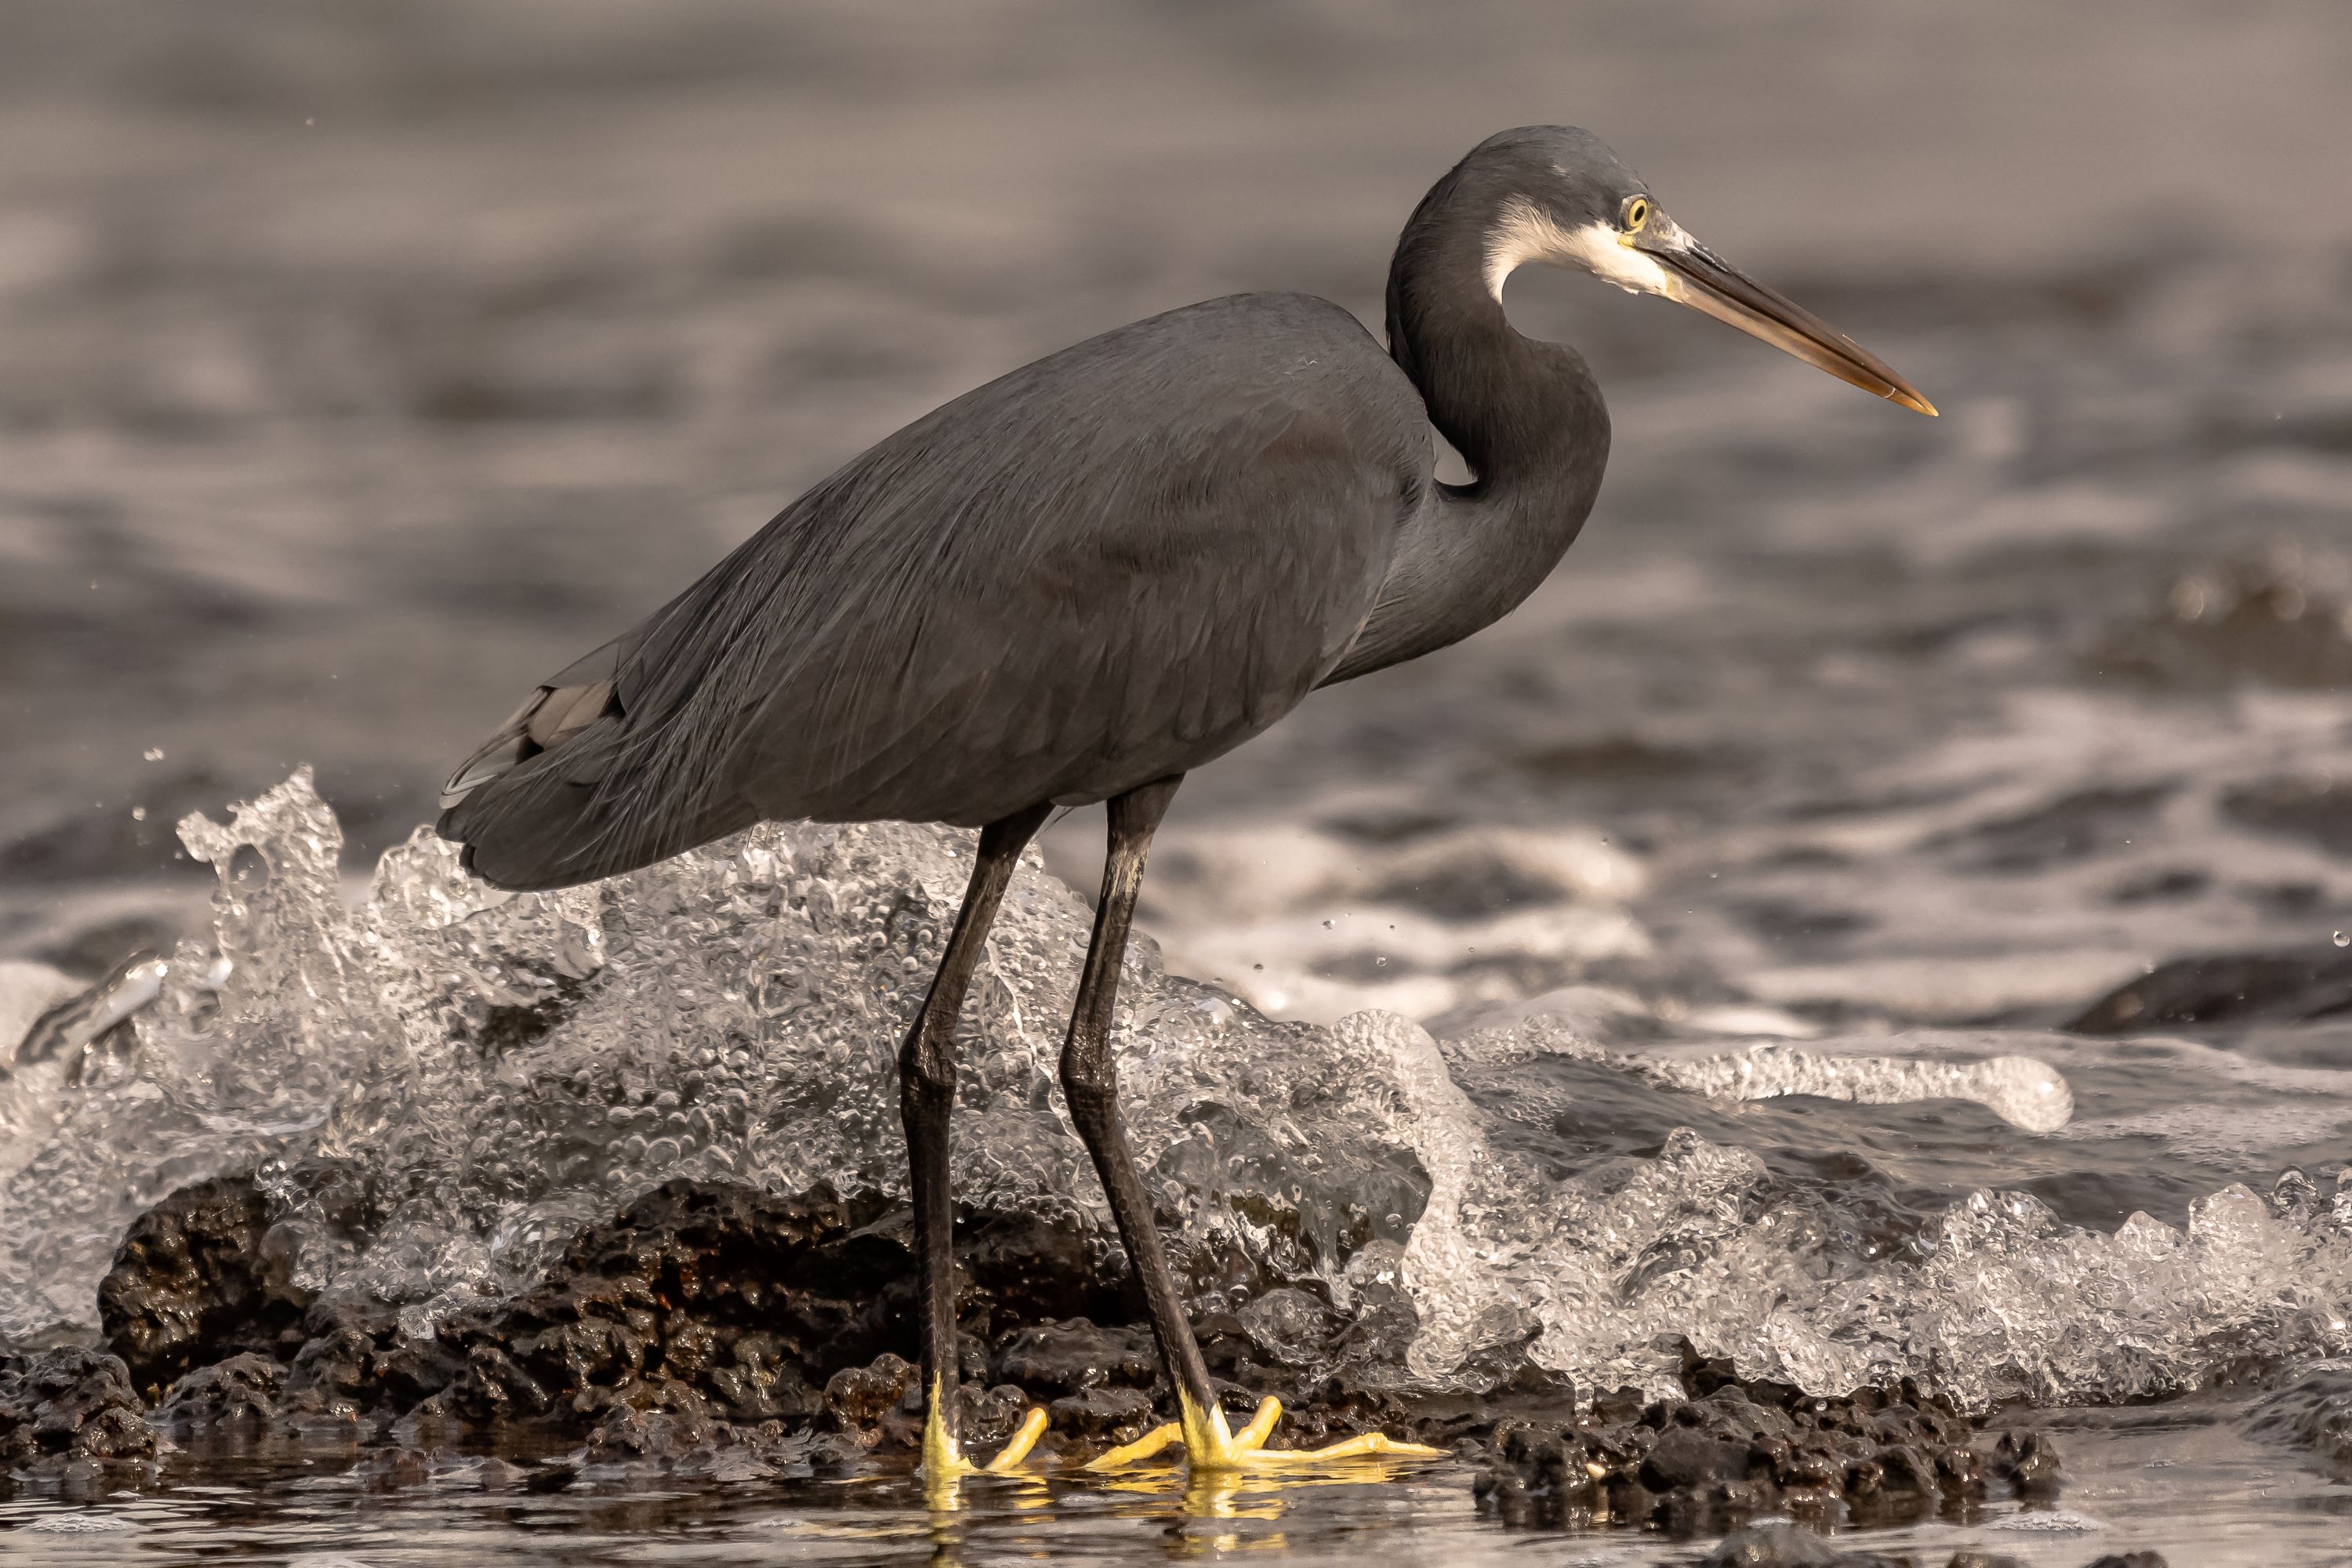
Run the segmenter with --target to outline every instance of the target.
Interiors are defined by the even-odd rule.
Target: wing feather
[[[443,830],[476,845],[476,864],[496,879],[583,879],[658,858],[761,816],[987,822],[1042,800],[1090,801],[1209,760],[1274,722],[1338,663],[1377,596],[1407,503],[1428,469],[1428,439],[1417,395],[1360,326],[1338,307],[1296,296],[1247,296],[1171,312],[1053,355],[965,395],[887,438],[810,491],[662,612],[541,690],[455,777]],[[494,854],[500,834],[533,843],[528,856]]]

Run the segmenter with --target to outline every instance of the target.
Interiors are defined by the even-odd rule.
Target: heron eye
[[[1622,227],[1629,234],[1640,231],[1647,222],[1652,213],[1652,205],[1646,197],[1635,196],[1628,201],[1623,210]]]

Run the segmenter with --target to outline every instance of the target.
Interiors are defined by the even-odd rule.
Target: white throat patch
[[[1647,254],[1623,243],[1622,233],[1611,225],[1596,222],[1570,230],[1560,226],[1523,196],[1507,202],[1486,240],[1484,279],[1488,291],[1499,303],[1506,280],[1518,267],[1531,260],[1578,268],[1632,292],[1671,296],[1675,287],[1672,276]],[[1671,243],[1680,235],[1669,226],[1662,237]],[[1667,225],[1662,214],[1653,223]]]

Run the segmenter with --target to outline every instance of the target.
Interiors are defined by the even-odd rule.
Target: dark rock
[[[37,1463],[140,1458],[154,1455],[158,1444],[122,1361],[113,1355],[79,1346],[62,1346],[28,1354],[0,1353],[0,1463],[19,1467]]]
[[[2169,1568],[2167,1560],[2159,1553],[2149,1550],[2126,1553],[2105,1554],[2093,1562],[2086,1568]]]
[[[919,1368],[898,1355],[886,1352],[868,1366],[842,1369],[826,1383],[824,1394],[824,1411],[835,1429],[856,1437],[864,1447],[872,1447],[882,1439],[886,1421],[914,1398],[919,1398]]]
[[[1157,1352],[1148,1327],[1138,1325],[1098,1327],[1083,1317],[1061,1321],[1047,1321],[1017,1330],[992,1361],[989,1375],[999,1381],[1013,1383],[1045,1397],[1071,1394],[1107,1384],[1130,1388],[1150,1388],[1160,1372]]]
[[[247,1422],[264,1423],[277,1415],[287,1369],[267,1356],[246,1352],[223,1362],[199,1368],[179,1380],[165,1396],[158,1416],[176,1429],[204,1428]]]
[[[99,1290],[100,1318],[110,1349],[121,1358],[137,1386],[153,1399],[191,1368],[247,1352],[277,1354],[288,1331],[298,1328],[308,1300],[264,1260],[263,1238],[272,1220],[268,1202],[250,1177],[224,1177],[178,1190],[132,1222]]]
[[[1723,1438],[1693,1427],[1676,1426],[1663,1434],[1643,1460],[1640,1474],[1644,1486],[1655,1492],[1706,1487],[1711,1483],[1746,1479],[1749,1467],[1749,1444]]]
[[[186,1427],[258,1419],[304,1431],[384,1422],[403,1447],[442,1449],[472,1429],[524,1426],[585,1440],[581,1461],[723,1479],[861,1468],[874,1450],[919,1446],[925,1407],[913,1349],[914,1270],[904,1210],[874,1198],[844,1199],[824,1186],[793,1198],[677,1181],[584,1229],[540,1280],[510,1300],[474,1304],[411,1338],[392,1307],[341,1297],[305,1301],[288,1286],[287,1225],[253,1184],[225,1180],[179,1193],[136,1226],[109,1281],[109,1331],[152,1369],[194,1362],[173,1378],[167,1419]],[[1630,1390],[1599,1396],[1578,1421],[1574,1385],[1504,1346],[1471,1389],[1433,1395],[1404,1374],[1397,1355],[1414,1325],[1409,1304],[1367,1293],[1366,1309],[1346,1319],[1313,1290],[1279,1286],[1200,1321],[1222,1404],[1240,1421],[1267,1394],[1280,1394],[1287,1413],[1276,1444],[1312,1446],[1371,1429],[1484,1448],[1479,1496],[1507,1519],[1536,1524],[1608,1519],[1690,1532],[1784,1509],[1807,1518],[1911,1519],[1983,1495],[1984,1471],[1969,1423],[1907,1385],[1818,1401],[1786,1384],[1740,1380],[1728,1363],[1688,1358],[1685,1400],[1646,1403]],[[975,1454],[1001,1446],[1033,1405],[1046,1404],[1065,1456],[1133,1439],[1160,1418],[1157,1353],[1124,1287],[1073,1226],[970,1213],[959,1218],[960,1435]],[[286,1184],[302,1223],[362,1235],[373,1220],[367,1185],[323,1166]],[[396,1456],[369,1484],[409,1485]],[[523,1484],[564,1485],[551,1470]]]
[[[713,1443],[719,1428],[705,1414],[697,1410],[646,1410],[622,1405],[609,1411],[590,1430],[587,1452],[592,1462],[608,1462],[629,1458],[673,1459]]]
[[[1006,1384],[986,1388],[967,1382],[958,1389],[958,1436],[966,1449],[984,1457],[1010,1440],[1034,1402],[1023,1389]]]
[[[1992,1553],[1969,1550],[1964,1550],[1955,1553],[1948,1562],[1944,1568],[2029,1568],[2021,1560],[2005,1553]]]
[[[2352,952],[2328,944],[2294,952],[2196,957],[2173,960],[2105,994],[2064,1026],[2086,1034],[2125,1034],[2166,1027],[2262,1021],[2300,1023],[2352,1010]]]
[[[1691,1357],[1685,1363],[1685,1384],[1696,1397],[1633,1406],[1629,1398],[1598,1398],[1584,1419],[1506,1420],[1488,1441],[1474,1489],[1482,1504],[1509,1522],[1559,1527],[1607,1521],[1690,1533],[1729,1528],[1776,1510],[1816,1521],[1895,1521],[1934,1516],[1983,1499],[1986,1464],[1974,1447],[1977,1430],[1957,1412],[1910,1385],[1863,1390],[1838,1399],[1813,1399],[1785,1384],[1738,1381],[1728,1363]],[[2055,1456],[2044,1447],[2035,1449],[2034,1466],[2054,1468]]]
[[[1094,1386],[1053,1401],[1048,1408],[1053,1431],[1065,1437],[1088,1441],[1106,1448],[1135,1440],[1157,1422],[1153,1399],[1144,1391],[1129,1387]]]
[[[1990,1468],[1992,1475],[2009,1484],[2019,1498],[2043,1501],[2057,1497],[2063,1488],[2063,1479],[2057,1453],[2043,1433],[2032,1430],[2004,1432],[1997,1444]]]
[[[961,1211],[956,1222],[959,1263],[971,1287],[961,1305],[965,1327],[992,1341],[1018,1328],[1053,1319],[1085,1318],[1097,1323],[1123,1323],[1141,1319],[1141,1300],[1129,1301],[1129,1281],[1122,1257],[1100,1258],[1072,1219]],[[911,1321],[912,1300],[911,1244],[901,1247],[896,1261],[904,1273],[906,1300]]]

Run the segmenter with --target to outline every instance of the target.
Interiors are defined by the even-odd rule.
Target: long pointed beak
[[[1881,360],[1784,296],[1751,279],[1662,218],[1632,243],[1665,270],[1664,296],[1706,313],[1853,385],[1932,417],[1938,413],[1932,404]]]

